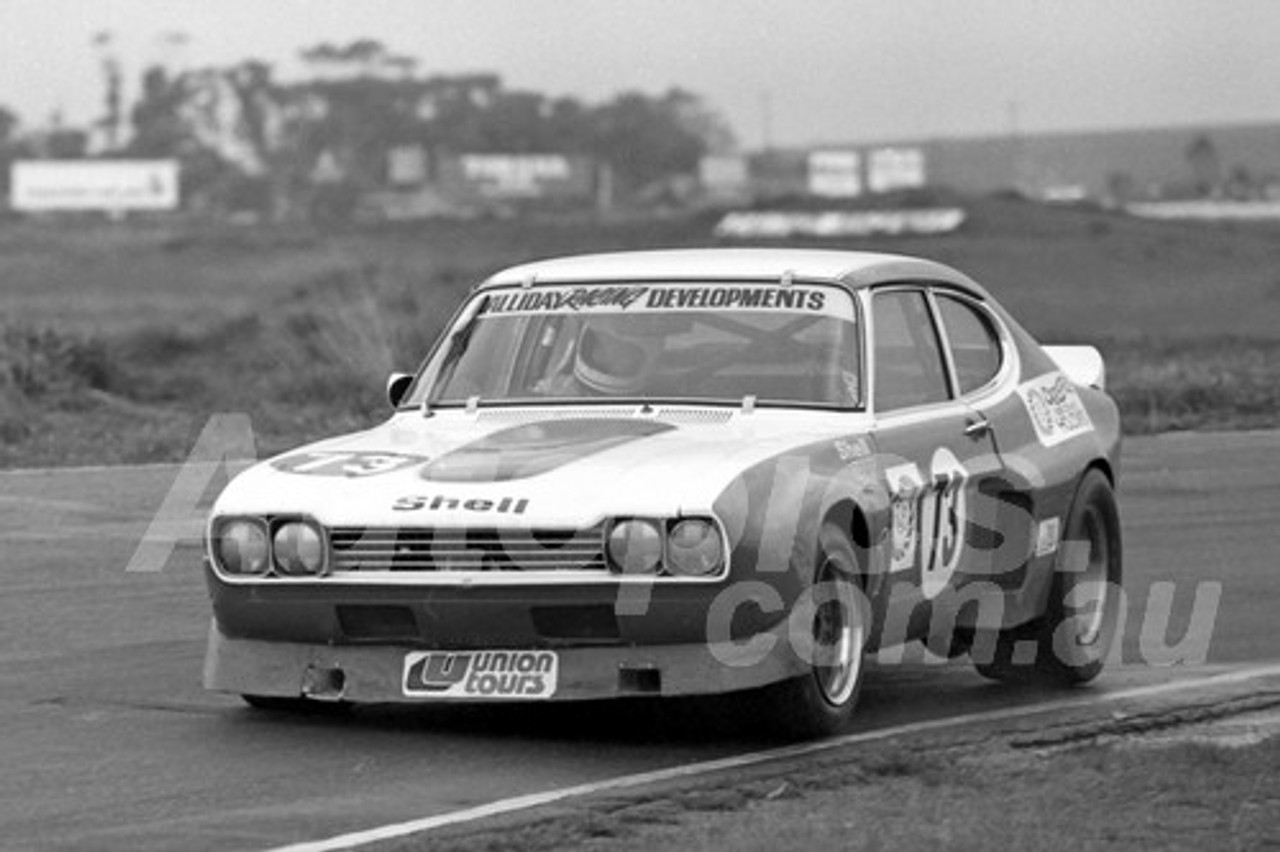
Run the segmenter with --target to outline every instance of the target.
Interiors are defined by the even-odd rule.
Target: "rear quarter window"
[[[956,373],[959,392],[963,395],[978,390],[995,378],[1003,362],[1003,354],[999,335],[993,320],[980,308],[964,300],[944,294],[937,294],[936,299]]]

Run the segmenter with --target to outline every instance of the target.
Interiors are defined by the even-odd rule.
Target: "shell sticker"
[[[834,441],[834,446],[841,461],[845,463],[853,462],[871,456],[872,452],[871,446],[866,437],[858,435],[845,438],[839,438]]]
[[[1053,372],[1024,383],[1016,389],[1023,402],[1040,443],[1047,447],[1052,447],[1076,436],[1090,432],[1094,427],[1086,409],[1073,383],[1062,372]]]

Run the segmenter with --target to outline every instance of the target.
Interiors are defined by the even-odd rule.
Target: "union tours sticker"
[[[492,700],[525,700],[550,698],[555,694],[558,678],[558,655],[551,651],[487,651],[449,651],[409,652],[404,659],[402,690],[405,697],[443,699]]]

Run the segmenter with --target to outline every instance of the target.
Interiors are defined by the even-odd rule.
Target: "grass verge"
[[[1215,338],[1177,341],[1154,339],[1103,342],[1098,345],[1106,358],[1110,391],[1120,408],[1124,433],[1134,435],[1193,429],[1240,429],[1273,428],[1280,424],[1280,342],[1223,336]]]
[[[1064,745],[1032,746],[1014,739],[984,739],[959,745],[876,744],[813,761],[802,769],[741,779],[716,779],[657,794],[600,799],[526,821],[410,839],[378,848],[437,852],[574,849],[625,852],[663,848],[783,852],[810,849],[905,850],[961,849],[1134,850],[1262,849],[1280,840],[1280,748],[1275,707],[1262,712],[1272,735],[1245,739],[1213,736],[1169,737],[1167,725],[1155,726],[1161,735],[1096,736]]]
[[[25,225],[0,232],[0,276],[5,281],[6,311],[0,322],[0,467],[182,460],[208,416],[224,411],[251,415],[261,454],[375,423],[386,414],[381,388],[389,370],[415,368],[469,286],[502,265],[536,257],[587,251],[706,243],[710,221],[663,220],[637,223],[444,223],[427,228],[345,233],[90,229],[77,233]],[[1280,257],[1280,234],[1195,229],[983,201],[976,209],[971,233],[903,245],[902,251],[941,258],[976,274],[1045,341],[1093,342],[1103,350],[1128,435],[1183,429],[1269,428],[1280,424],[1280,340],[1275,281],[1264,276]],[[855,244],[835,248],[886,248]]]
[[[261,454],[278,451],[310,440],[373,425],[387,414],[381,386],[390,370],[415,368],[461,297],[460,278],[449,277],[434,288],[411,291],[373,270],[327,276],[256,313],[237,316],[192,333],[149,327],[112,340],[21,326],[0,327],[0,467],[181,461],[209,415],[220,412],[250,413]],[[1174,342],[1148,339],[1098,342],[1108,362],[1108,389],[1119,405],[1126,435],[1151,434],[1173,430],[1274,428],[1280,421],[1280,342],[1224,337],[1216,339]]]

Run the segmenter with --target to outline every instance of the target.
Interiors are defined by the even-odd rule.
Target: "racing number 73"
[[[961,560],[968,511],[965,485],[969,472],[950,450],[940,446],[933,454],[927,482],[916,464],[908,463],[887,468],[886,475],[892,503],[892,550],[890,572],[908,571],[919,566],[922,594],[927,598],[935,598],[949,584]]]
[[[384,453],[328,451],[308,451],[273,461],[273,466],[280,470],[291,473],[330,476],[362,477],[388,473],[424,461],[424,457],[392,453]]]

